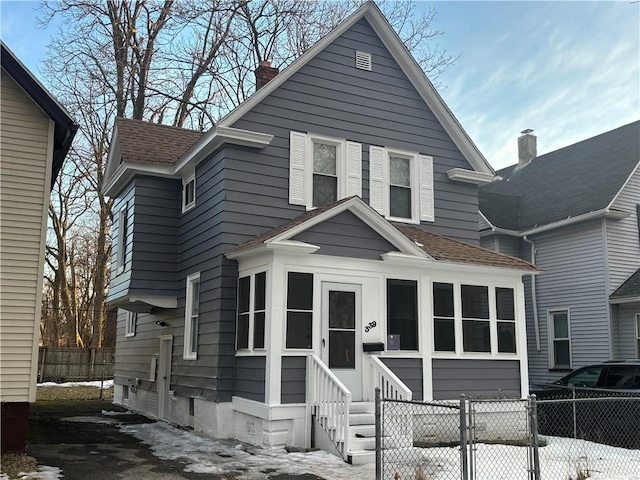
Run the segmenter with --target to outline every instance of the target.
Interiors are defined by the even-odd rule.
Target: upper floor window
[[[195,205],[196,191],[195,193],[196,186],[195,179],[195,174],[183,180],[182,191],[182,213],[194,207]]]
[[[559,311],[549,311],[549,337],[550,359],[551,368],[562,368],[571,369],[571,352],[570,329],[569,310],[561,310]]]
[[[308,210],[328,204],[353,195],[361,196],[362,192],[361,180],[362,172],[362,144],[345,140],[308,133],[290,132],[290,159],[289,200],[290,204],[304,205]]]
[[[129,231],[129,221],[128,216],[129,212],[126,204],[118,213],[117,226],[116,261],[116,274],[121,274],[124,270],[126,259],[126,255]]]
[[[261,272],[257,274],[241,277],[238,282],[237,334],[237,350],[241,350],[264,349],[265,345],[266,290],[266,272]]]
[[[433,175],[433,161],[432,157],[412,152],[376,146],[370,146],[370,205],[389,220],[411,223],[434,220]]]
[[[418,350],[418,315],[417,292],[417,281],[388,279],[387,282],[387,331],[388,335],[399,335],[399,350]]]
[[[198,341],[199,305],[200,281],[200,272],[187,276],[186,287],[185,316],[184,341],[184,349],[183,358],[188,359],[197,359]]]
[[[130,337],[135,336],[136,330],[137,317],[137,313],[133,312],[127,311],[127,315],[125,327],[125,337]]]

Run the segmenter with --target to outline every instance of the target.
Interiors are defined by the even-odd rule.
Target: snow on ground
[[[325,452],[297,453],[287,453],[283,450],[264,450],[234,441],[217,440],[189,431],[180,430],[163,423],[120,426],[121,430],[134,436],[149,446],[158,458],[183,461],[187,472],[218,474],[232,473],[239,480],[264,480],[268,478],[267,472],[285,474],[301,474],[310,473],[331,480],[370,480],[376,477],[374,464],[356,466],[348,465],[337,457]],[[584,441],[553,437],[548,437],[548,445],[539,449],[542,478],[550,480],[565,480],[569,474],[575,475],[577,466],[588,466],[593,473],[592,480],[640,480],[640,451],[611,447]],[[477,480],[514,480],[527,478],[527,453],[525,447],[479,444],[476,452]],[[458,467],[455,455],[450,448],[420,449],[425,457],[437,457],[451,460],[438,465],[437,471],[431,473],[430,479],[449,478]]]
[[[19,473],[17,479],[20,480],[58,480],[62,479],[64,475],[62,473],[61,469],[57,467],[38,465],[38,472],[27,472],[29,473],[21,472]],[[8,480],[9,478],[6,474],[0,474],[0,480]]]
[[[40,387],[93,387],[100,388],[102,384],[102,388],[109,388],[113,387],[113,381],[111,378],[110,380],[98,381],[72,382],[60,383],[50,382],[38,383],[37,386]]]
[[[102,415],[107,416],[115,416],[130,415],[133,413],[130,411],[110,411],[102,410],[101,413]]]

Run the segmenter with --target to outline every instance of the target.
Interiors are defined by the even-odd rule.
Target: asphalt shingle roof
[[[634,273],[613,292],[610,296],[611,299],[615,299],[631,297],[640,297],[640,269]]]
[[[606,208],[621,188],[640,160],[640,120],[602,134],[535,158],[523,167],[511,166],[496,172],[503,179],[481,187],[479,191],[480,210],[495,227],[516,230],[525,230]]]
[[[118,117],[115,124],[117,128],[123,160],[128,163],[163,165],[172,165],[202,136],[203,132],[157,124],[144,121]]]
[[[440,261],[456,263],[500,267],[536,271],[536,267],[523,260],[502,254],[477,246],[469,244],[425,231],[418,228],[398,225],[394,225],[399,231],[434,259]],[[282,225],[237,246],[232,252],[238,252],[261,244],[305,222],[320,214],[330,210],[354,197],[349,197],[328,205],[309,211]]]

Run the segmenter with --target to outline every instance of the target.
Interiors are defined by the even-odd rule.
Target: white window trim
[[[518,359],[522,354],[518,340],[524,319],[520,318],[518,310],[518,290],[516,285],[490,282],[486,283],[480,283],[476,281],[468,281],[454,280],[450,278],[439,278],[433,277],[429,285],[430,317],[430,332],[433,358],[473,358],[478,359],[482,358],[489,359],[501,358],[506,359]],[[455,351],[435,351],[435,329],[433,303],[433,283],[444,283],[453,284],[454,304],[454,327]],[[489,303],[489,319],[462,318],[462,285],[488,287]],[[463,342],[463,320],[474,320],[490,322],[490,352],[480,352],[464,351]],[[514,308],[515,320],[501,320],[497,319],[496,288],[508,288],[514,291]],[[516,352],[498,352],[498,336],[497,325],[499,321],[515,323],[515,338]]]
[[[188,276],[186,282],[185,320],[184,329],[184,346],[183,359],[197,359],[197,344],[196,347],[196,351],[191,351],[191,339],[193,334],[192,329],[193,324],[191,320],[192,318],[193,304],[192,306],[193,288],[194,284],[200,283],[200,272],[198,272]],[[197,326],[197,322],[195,335],[198,336]],[[198,322],[199,320],[199,314],[198,316]]]
[[[369,153],[370,177],[370,205],[389,221],[408,224],[419,224],[423,222],[433,222],[435,218],[434,210],[433,157],[415,152],[394,148],[371,145]],[[390,155],[408,158],[410,162],[411,204],[411,218],[401,218],[390,216]]]
[[[125,226],[127,214],[127,206],[125,205],[118,213],[117,233],[117,237],[116,268],[116,275],[123,273],[124,269],[125,262],[126,256],[126,234],[124,226]]]
[[[635,322],[636,344],[636,358],[640,358],[640,327],[639,329],[640,323],[640,313],[636,313],[634,317]],[[639,221],[640,223],[640,219],[639,217]]]
[[[549,370],[564,370],[573,369],[571,330],[571,319],[570,308],[566,307],[559,308],[555,308],[547,310],[548,348]],[[568,338],[569,344],[569,366],[556,366],[554,363],[554,343],[556,339],[554,333],[553,322],[554,314],[559,313],[564,313],[565,311],[567,315]],[[561,338],[560,340],[565,340],[567,339]]]
[[[264,354],[267,349],[267,334],[266,330],[267,322],[267,318],[270,308],[268,293],[268,274],[267,269],[262,268],[248,273],[243,273],[238,276],[238,292],[239,290],[239,282],[241,278],[250,277],[249,288],[249,311],[247,312],[249,315],[248,342],[248,348],[238,349],[237,322],[236,325],[236,354],[247,354],[255,351]],[[254,343],[254,336],[255,314],[265,312],[265,332],[264,347],[260,348],[255,348]],[[265,306],[264,310],[255,311],[255,297],[256,275],[261,273],[265,273]],[[236,322],[238,321],[239,309],[239,305],[236,305]],[[239,294],[238,301],[239,303]]]
[[[127,314],[125,326],[125,337],[131,337],[135,336],[136,332],[137,320],[137,313],[135,312],[127,311]]]
[[[382,310],[381,321],[384,325],[383,326],[385,350],[385,355],[405,356],[415,354],[420,354],[422,350],[423,329],[421,320],[422,310],[422,305],[421,280],[419,276],[403,275],[397,275],[392,274],[383,276],[383,289],[384,293],[382,301]],[[389,330],[388,305],[388,280],[411,281],[416,283],[416,303],[418,339],[417,340],[418,350],[413,350],[406,349],[390,350],[387,349]]]
[[[344,139],[312,133],[303,133],[291,131],[290,138],[289,204],[305,206],[307,212],[318,207],[313,207],[313,143],[321,143],[336,146],[336,171],[337,183],[336,200],[340,200],[353,195],[362,196],[362,144]]]
[[[195,207],[196,203],[196,183],[195,174],[190,175],[190,176],[183,178],[182,183],[182,197],[181,201],[182,205],[182,214],[190,210]],[[186,203],[186,186],[193,181],[193,197],[192,202]]]

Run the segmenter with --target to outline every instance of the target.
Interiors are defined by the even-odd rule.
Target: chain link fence
[[[640,395],[632,396],[622,391],[606,397],[604,392],[588,392],[584,389],[579,392],[546,390],[541,401],[534,396],[523,400],[497,399],[467,399],[462,396],[459,402],[426,402],[377,399],[377,430],[376,480],[447,480],[451,479],[474,480],[562,480],[609,479],[615,476],[636,475],[640,472]]]

